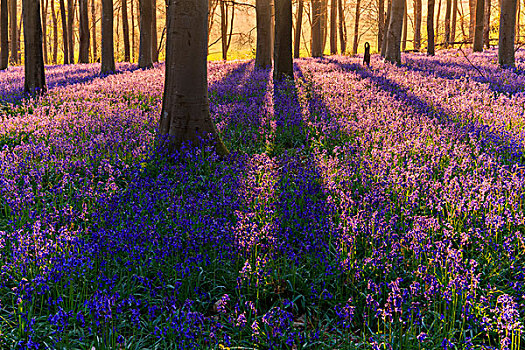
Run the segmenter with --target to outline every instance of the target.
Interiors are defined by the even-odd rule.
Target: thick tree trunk
[[[355,16],[354,31],[353,46],[352,51],[352,55],[356,55],[357,54],[359,35],[359,28],[360,10],[360,6],[361,0],[356,0]]]
[[[385,24],[385,29],[380,52],[381,55],[384,59],[386,52],[387,41],[388,39],[387,38],[390,22],[392,6],[392,0],[388,0],[387,8],[387,12]]]
[[[420,0],[414,0],[414,18],[415,16],[414,22],[415,26],[414,31],[414,49],[419,51],[421,47],[421,35],[422,13],[422,1]]]
[[[475,28],[474,37],[473,52],[483,52],[483,39],[484,17],[484,0],[477,0],[476,5],[476,24]]]
[[[330,51],[331,55],[335,55],[337,52],[337,6],[338,0],[331,0],[330,15]]]
[[[433,56],[435,55],[435,51],[434,30],[434,16],[435,0],[428,0],[427,17],[427,35],[428,39],[427,52],[428,55]]]
[[[5,70],[8,66],[9,51],[8,32],[8,5],[7,0],[0,0],[0,70]]]
[[[322,44],[322,29],[321,16],[322,16],[321,12],[322,8],[321,4],[321,0],[311,0],[312,20],[311,37],[312,35],[311,44],[311,53],[312,57],[320,57],[323,55]]]
[[[515,67],[515,51],[514,47],[515,39],[515,28],[516,18],[517,0],[501,0],[500,24],[498,54],[498,59],[500,67]]]
[[[42,43],[42,33],[40,9],[39,0],[23,0],[22,4],[23,8],[24,38],[24,70],[25,74],[24,91],[28,93],[41,93],[46,91]]]
[[[140,10],[140,36],[139,57],[138,64],[140,68],[149,68],[153,67],[152,59],[151,44],[151,32],[152,26],[151,22],[152,18],[152,4],[151,0],[139,0]]]
[[[68,34],[68,30],[66,18],[66,11],[65,7],[64,0],[59,0],[61,17],[62,27],[63,50],[63,64],[68,64],[70,63],[69,59],[70,55],[69,56]]]
[[[401,45],[401,50],[404,51],[406,50],[407,39],[408,23],[408,16],[407,5],[407,1],[405,0],[404,8],[403,23],[402,38]]]
[[[381,50],[384,34],[384,29],[385,25],[384,16],[384,0],[378,0],[378,29],[377,46],[379,53]],[[417,1],[419,0],[414,0]]]
[[[339,24],[339,29],[340,47],[341,53],[343,56],[346,52],[346,44],[347,38],[346,33],[347,35],[344,13],[343,0],[339,0],[338,2]]]
[[[478,0],[469,0],[469,15],[470,13],[469,22],[469,41],[473,43],[474,39],[474,35],[476,19],[476,1]]]
[[[122,13],[122,28],[123,32],[124,52],[124,61],[129,63],[130,59],[130,55],[129,28],[129,24],[127,10],[127,0],[123,0],[121,1]]]
[[[54,0],[51,0],[51,10],[53,26],[53,50],[52,54],[53,58],[52,62],[56,65],[58,62],[58,22],[55,8],[54,4]]]
[[[521,16],[521,1],[519,0],[517,2],[517,9],[516,28],[515,30],[516,34],[516,43],[521,43],[521,34],[520,30],[521,22],[520,20]]]
[[[162,145],[173,151],[179,150],[185,143],[189,142],[196,146],[200,146],[201,138],[210,136],[215,140],[215,147],[218,154],[225,156],[228,152],[220,139],[216,128],[210,116],[209,109],[207,74],[207,24],[208,13],[207,0],[171,0],[168,7],[167,22],[166,64],[165,83],[158,138]]]
[[[152,59],[153,63],[158,62],[159,53],[157,35],[157,16],[156,12],[157,6],[156,0],[151,0],[152,2],[152,27],[151,31]]]
[[[484,27],[483,40],[486,48],[490,48],[490,16],[491,4],[491,0],[485,0],[484,22]]]
[[[256,53],[255,66],[259,68],[267,68],[272,66],[272,38],[271,34],[272,28],[271,23],[271,4],[270,0],[256,0],[256,16],[257,34]]]
[[[301,33],[302,27],[303,16],[304,4],[304,0],[298,0],[297,19],[295,28],[294,39],[294,58],[299,58],[300,52]],[[270,32],[272,31],[270,27]]]
[[[456,36],[457,20],[458,4],[458,0],[453,0],[452,9],[451,27],[450,36],[450,42],[453,43],[456,41]]]
[[[17,19],[17,0],[9,0],[9,19],[10,31],[9,35],[10,45],[10,53],[11,51],[10,58],[11,64],[15,65],[19,62],[18,57],[18,42]]]
[[[445,47],[449,45],[451,41],[450,35],[451,29],[451,21],[452,4],[452,0],[446,0],[445,24]]]
[[[293,69],[292,46],[292,5],[291,0],[275,0],[275,24],[274,47],[274,80],[279,80],[286,77],[293,79]]]
[[[69,60],[70,64],[75,62],[74,57],[74,42],[73,37],[74,37],[73,33],[74,29],[73,27],[74,17],[74,0],[67,0],[67,39],[68,44]]]
[[[48,55],[47,34],[47,13],[49,0],[41,0],[42,20],[42,26],[43,50],[43,54],[44,64],[48,64]]]
[[[114,47],[113,36],[113,0],[102,0],[102,17],[101,32],[102,36],[101,41],[101,73],[106,74],[115,71]]]
[[[89,28],[88,5],[88,0],[79,0],[79,12],[80,16],[79,31],[80,40],[79,51],[79,60],[78,58],[79,63],[89,63],[89,53],[90,35]]]
[[[401,62],[401,37],[403,24],[403,20],[405,8],[405,0],[392,0],[392,7],[391,11],[390,22],[387,35],[387,43],[385,55],[385,59],[393,63],[400,64]]]

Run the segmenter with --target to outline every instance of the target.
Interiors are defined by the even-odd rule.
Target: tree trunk
[[[70,64],[75,62],[74,57],[74,48],[73,33],[74,27],[73,29],[74,15],[74,0],[67,0],[67,39],[68,44],[69,60]]]
[[[215,142],[215,148],[218,154],[225,155],[229,152],[220,139],[216,128],[210,116],[209,109],[207,74],[207,25],[208,11],[207,0],[171,0],[168,8],[167,23],[166,68],[163,101],[158,134],[158,138],[162,145],[171,151],[179,150],[185,143],[189,142],[194,146],[200,146],[201,138],[211,136]]]
[[[386,52],[387,40],[387,36],[389,28],[391,15],[392,5],[392,0],[388,0],[387,9],[387,14],[385,24],[385,29],[380,52],[381,55],[384,59]]]
[[[135,25],[134,6],[134,0],[131,0],[130,8],[131,10],[131,51],[132,61],[135,61],[136,53],[136,49],[135,30]]]
[[[312,0],[311,3],[312,16],[312,20],[311,37],[312,35],[311,44],[311,51],[312,57],[320,57],[323,55],[322,48],[322,33],[321,12],[322,8],[321,4],[321,0]],[[284,1],[286,0],[279,0]]]
[[[291,0],[275,0],[275,24],[274,47],[274,80],[279,80],[286,77],[292,79],[293,79],[293,69],[292,46],[292,5]]]
[[[299,58],[300,54],[301,31],[302,27],[303,15],[304,4],[304,0],[298,0],[297,19],[295,28],[294,45],[294,58]],[[270,24],[271,26],[271,22],[270,20]],[[271,33],[271,29],[270,27],[270,31]]]
[[[484,23],[484,27],[483,40],[486,48],[490,48],[490,16],[491,4],[491,0],[485,0]]]
[[[53,64],[57,65],[58,61],[58,22],[54,5],[54,0],[51,0],[51,10],[53,26],[53,54],[52,52],[53,60]]]
[[[101,73],[106,74],[115,71],[114,47],[113,38],[113,0],[102,0],[102,17],[101,32],[102,36],[101,43]]]
[[[88,0],[79,0],[79,12],[80,16],[79,31],[80,40],[79,49],[79,56],[78,63],[89,63],[89,52],[90,36],[89,29],[88,6]]]
[[[405,0],[392,0],[392,6],[391,11],[390,22],[387,35],[387,43],[385,55],[385,59],[393,63],[400,64],[401,62],[401,37],[403,24],[403,20],[405,8]]]
[[[422,12],[422,1],[420,0],[414,0],[414,15],[415,19],[414,38],[414,49],[419,51],[421,47],[421,34]]]
[[[48,64],[48,55],[47,34],[47,16],[48,4],[49,0],[41,0],[42,20],[42,28],[43,50],[43,54],[44,64]]]
[[[129,28],[129,24],[127,12],[127,0],[123,0],[121,1],[122,13],[122,29],[123,33],[124,51],[124,61],[129,63],[130,59],[130,55]]]
[[[7,0],[0,0],[0,70],[5,70],[8,65],[9,52],[8,31],[8,5]]]
[[[427,19],[427,35],[428,39],[427,52],[428,55],[433,56],[435,55],[435,51],[434,30],[434,16],[435,0],[428,0]]]
[[[69,59],[70,55],[69,56],[68,34],[68,30],[66,18],[66,11],[65,7],[64,0],[59,0],[60,9],[61,15],[62,28],[63,50],[63,64],[68,64],[70,63]]]
[[[378,29],[377,46],[379,53],[381,50],[384,34],[384,29],[385,25],[384,16],[384,0],[378,0]],[[417,1],[419,0],[414,0]]]
[[[156,0],[151,0],[152,2],[152,27],[151,31],[152,35],[151,38],[152,38],[151,42],[152,46],[152,59],[153,63],[158,62],[159,53],[157,35],[157,16],[156,11],[157,7]]]
[[[514,47],[515,37],[515,28],[516,18],[517,0],[501,0],[500,24],[498,54],[498,59],[500,67],[515,67],[515,51]]]
[[[347,38],[346,34],[347,34],[344,14],[343,1],[345,0],[340,0],[338,1],[339,17],[339,29],[340,47],[341,53],[343,56],[346,52],[346,44]]]
[[[406,50],[407,39],[408,21],[407,1],[408,0],[403,0],[405,1],[404,8],[403,22],[402,39],[402,46],[401,50],[404,51]]]
[[[451,21],[452,0],[446,0],[445,24],[445,46],[448,47],[451,41],[450,38],[451,24],[450,19]]]
[[[476,7],[476,24],[475,28],[474,37],[473,52],[483,52],[483,39],[484,17],[484,0],[477,0]]]
[[[91,34],[92,50],[92,54],[93,62],[97,62],[98,58],[97,57],[97,44],[96,17],[96,5],[95,0],[91,0],[91,17],[92,25],[91,30],[92,30]]]
[[[517,9],[516,28],[515,30],[516,34],[516,43],[521,43],[520,23],[521,13],[521,1],[519,0],[517,2]]]
[[[24,70],[25,74],[24,91],[28,93],[42,93],[46,90],[42,43],[42,33],[40,9],[39,0],[23,0],[22,4],[23,8],[24,40]]]
[[[221,36],[222,58],[223,60],[227,60],[227,53],[228,49],[227,44],[227,31],[228,33],[227,22],[228,10],[227,5],[225,0],[220,0],[221,23]]]
[[[435,42],[438,38],[439,39],[440,28],[440,24],[441,6],[442,2],[443,1],[439,0],[438,5],[437,14],[435,22]]]
[[[10,31],[9,35],[10,43],[10,49],[11,53],[10,58],[11,64],[15,65],[19,62],[18,57],[18,50],[17,19],[17,0],[9,0],[9,19]]]
[[[335,55],[337,52],[337,6],[338,0],[331,0],[330,15],[330,51],[331,55]]]
[[[328,14],[328,9],[327,3],[328,5],[328,0],[321,0],[321,29],[322,45],[322,49],[323,55],[326,46],[327,36],[327,32],[328,32],[327,28]]]
[[[151,32],[152,26],[151,22],[152,18],[152,0],[139,0],[140,10],[140,39],[139,54],[139,58],[138,62],[139,68],[149,68],[153,67],[152,59],[151,44]]]
[[[458,4],[458,0],[453,0],[452,9],[451,29],[450,34],[450,42],[453,43],[456,41],[456,34],[457,20]]]
[[[272,66],[272,41],[271,30],[272,32],[271,21],[271,2],[268,0],[256,0],[256,26],[257,34],[256,53],[255,66],[259,68],[267,68]]]
[[[474,39],[474,32],[475,24],[476,18],[475,20],[476,12],[476,0],[469,0],[469,13],[470,15],[469,20],[470,18],[469,25],[469,41],[473,43]]]
[[[360,10],[360,6],[361,0],[356,0],[355,16],[354,31],[353,46],[352,51],[352,55],[356,55],[357,54],[359,35],[359,28]]]

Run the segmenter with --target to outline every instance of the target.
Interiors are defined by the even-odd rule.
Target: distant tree
[[[361,0],[356,0],[355,11],[355,12],[354,33],[352,55],[356,55],[357,53],[359,37],[359,28],[360,10],[360,6]]]
[[[392,0],[388,0],[387,9],[387,14],[385,24],[385,28],[380,53],[383,58],[385,57],[386,53],[387,41],[387,37],[389,29],[390,23],[391,14],[392,6]]]
[[[385,59],[390,62],[400,64],[401,62],[401,38],[405,5],[405,0],[392,0],[390,22],[387,35],[387,43],[385,55]]]
[[[152,28],[152,0],[139,0],[140,10],[140,36],[139,57],[138,64],[140,68],[149,68],[153,67],[152,58],[151,32]]]
[[[159,54],[157,35],[157,16],[156,11],[157,7],[156,0],[152,0],[152,23],[151,21],[152,27],[151,31],[152,35],[151,38],[152,38],[151,42],[152,48],[152,59],[153,63],[158,62]]]
[[[8,41],[8,7],[7,0],[0,0],[0,70],[5,70],[8,65],[9,52]]]
[[[474,39],[475,26],[476,20],[476,1],[478,0],[469,0],[469,12],[470,16],[469,25],[469,41],[473,43]]]
[[[96,18],[96,0],[91,0],[91,18],[92,24],[91,28],[92,32],[91,31],[92,52],[93,62],[97,62],[97,36],[96,25],[97,21]]]
[[[327,31],[328,15],[328,0],[321,0],[321,35],[322,41],[321,48],[324,55],[324,53],[326,47],[327,37],[328,29]]]
[[[207,74],[207,27],[208,8],[207,0],[170,0],[168,7],[167,22],[166,63],[165,83],[160,121],[158,133],[158,138],[162,146],[172,151],[179,150],[185,142],[190,142],[194,145],[198,145],[201,137],[211,136],[215,141],[215,147],[218,154],[225,156],[228,152],[220,138],[210,115],[209,108]]]
[[[272,29],[271,8],[271,0],[256,0],[256,28],[257,32],[256,53],[255,66],[261,68],[272,67],[272,37],[271,33]]]
[[[221,36],[222,52],[222,56],[223,60],[227,60],[227,54],[229,50],[231,42],[233,30],[233,24],[235,12],[235,8],[233,2],[230,7],[226,0],[220,0],[221,22]],[[231,7],[231,16],[229,16],[229,10]],[[228,19],[230,17],[230,23],[228,26]],[[229,29],[229,34],[227,33]]]
[[[322,40],[322,25],[321,20],[322,12],[322,7],[321,0],[311,0],[312,23],[311,34],[311,53],[312,57],[320,57],[323,55]],[[280,0],[276,0],[276,3]]]
[[[345,22],[343,0],[338,0],[339,27],[340,49],[343,56],[346,52],[346,47],[347,37],[346,26]]]
[[[458,0],[453,0],[452,7],[451,29],[450,32],[450,42],[451,44],[455,42],[456,40],[456,32],[457,22],[458,4]]]
[[[30,93],[38,93],[45,92],[46,88],[43,56],[42,33],[40,7],[39,0],[23,0],[22,4],[23,10],[24,42],[24,72],[25,76],[24,87],[24,91]]]
[[[90,35],[89,28],[88,5],[88,0],[79,0],[79,12],[80,16],[79,31],[80,40],[79,41],[79,54],[78,63],[89,63],[89,53]]]
[[[300,54],[301,31],[302,27],[303,16],[304,8],[304,0],[298,0],[297,19],[295,28],[294,39],[294,58],[299,58]]]
[[[385,27],[384,8],[384,0],[378,0],[378,32],[377,43],[378,51],[381,51],[382,44],[383,40]],[[419,0],[414,0],[417,1]]]
[[[55,66],[58,62],[58,22],[54,4],[55,4],[54,0],[51,0],[51,11],[53,27],[53,38],[52,57],[52,61]]]
[[[274,80],[279,80],[286,77],[292,79],[293,79],[292,34],[292,5],[291,0],[275,0],[275,24],[274,47]]]
[[[444,42],[446,46],[450,45],[451,39],[450,41],[451,23],[452,4],[452,0],[446,0],[445,24],[445,40]]]
[[[483,52],[483,39],[484,17],[484,0],[477,0],[476,5],[476,22],[474,34],[474,38],[473,51],[476,52]]]
[[[435,55],[435,51],[434,30],[434,18],[435,0],[428,0],[427,19],[427,35],[428,39],[427,52],[428,55],[433,56]]]
[[[102,36],[101,41],[101,72],[104,74],[115,71],[114,47],[113,32],[113,0],[102,0],[102,19],[101,32]]]
[[[406,49],[407,40],[408,26],[408,16],[407,5],[407,1],[405,0],[404,6],[403,23],[402,33],[401,46],[401,51],[405,51]]]
[[[47,34],[47,15],[49,0],[41,0],[42,20],[43,43],[43,50],[44,64],[48,64],[48,52],[47,37],[46,32]]]
[[[484,27],[483,38],[484,44],[486,48],[490,48],[490,20],[491,4],[491,0],[485,0],[484,19]]]
[[[73,63],[69,61],[70,55],[69,56],[68,34],[68,29],[66,17],[66,12],[64,0],[59,0],[60,9],[62,26],[63,51],[63,64],[66,64]]]
[[[17,20],[17,0],[9,0],[9,21],[10,31],[9,35],[10,45],[10,60],[13,65],[19,63],[18,54],[18,43],[19,37],[18,39]]]
[[[422,13],[422,1],[420,0],[414,0],[414,27],[415,25],[414,32],[414,49],[416,50],[420,50],[421,46],[421,35]]]
[[[130,59],[130,47],[129,28],[129,24],[127,10],[127,0],[121,0],[122,14],[122,28],[123,32],[124,52],[124,61],[129,63]]]
[[[338,0],[331,0],[330,15],[330,51],[331,55],[335,55],[337,52],[337,14],[338,6],[337,8]]]
[[[67,0],[67,40],[69,56],[69,60],[70,64],[75,62],[74,55],[74,37],[73,33],[74,31],[74,27],[73,27],[75,11],[74,10],[74,0]]]
[[[499,65],[502,67],[515,67],[515,51],[514,47],[515,39],[515,26],[516,20],[517,0],[502,0],[501,3],[499,35],[498,56]]]

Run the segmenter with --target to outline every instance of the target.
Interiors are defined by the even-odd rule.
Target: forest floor
[[[0,74],[0,348],[61,349],[425,349],[519,349],[525,341],[522,329],[525,315],[525,155],[525,50],[518,50],[516,70],[499,70],[494,49],[481,54],[451,50],[429,57],[422,54],[405,54],[401,66],[386,64],[374,54],[370,68],[361,66],[361,56],[295,60],[295,80],[274,85],[269,70],[254,70],[253,61],[209,62],[210,111],[223,139],[232,152],[228,159],[219,159],[208,145],[171,155],[159,153],[152,147],[161,107],[164,78],[163,64],[144,71],[131,64],[118,64],[118,74],[99,76],[99,64],[46,67],[49,93],[36,99],[22,96],[23,70],[15,67]]]

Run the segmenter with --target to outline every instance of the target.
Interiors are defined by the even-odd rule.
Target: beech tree
[[[129,25],[127,11],[127,0],[123,0],[121,1],[122,13],[122,28],[123,32],[124,52],[124,61],[129,62],[130,60],[130,46],[129,29]]]
[[[451,22],[452,4],[452,0],[446,0],[445,24],[445,45],[448,46],[452,40],[450,40]]]
[[[43,52],[41,17],[39,0],[22,0],[23,11],[24,45],[24,72],[25,76],[24,87],[24,91],[30,93],[41,93],[46,91]]]
[[[344,14],[343,0],[339,0],[338,2],[339,26],[339,30],[340,46],[341,54],[345,54],[346,50],[346,46],[347,36]]]
[[[490,16],[491,4],[491,0],[485,0],[484,23],[483,41],[486,48],[490,48]]]
[[[91,0],[91,19],[92,23],[91,30],[92,30],[91,34],[92,48],[92,52],[93,62],[97,62],[97,39],[96,22],[97,24],[96,17],[96,5],[95,0]]]
[[[385,28],[383,37],[382,44],[380,51],[381,56],[384,58],[386,54],[387,38],[390,22],[392,6],[392,0],[388,0],[387,8],[387,12],[385,24]]]
[[[272,67],[272,34],[271,36],[272,29],[271,6],[270,0],[256,0],[256,28],[257,32],[256,53],[255,66],[261,68]]]
[[[292,79],[293,79],[293,68],[292,45],[292,5],[291,0],[275,0],[275,24],[274,47],[274,80],[279,80],[286,77]]]
[[[90,36],[89,29],[88,6],[88,0],[79,0],[79,12],[80,16],[79,31],[80,41],[79,50],[79,54],[78,63],[89,63],[89,52]]]
[[[352,55],[356,55],[357,54],[359,35],[359,28],[360,10],[360,6],[361,0],[356,0],[355,14],[354,31],[353,46],[352,51]]]
[[[152,58],[152,49],[151,41],[152,21],[151,23],[152,15],[152,0],[139,0],[140,12],[140,36],[139,55],[138,66],[141,68],[149,68],[153,67]]]
[[[331,55],[335,55],[337,52],[337,12],[338,8],[337,6],[338,0],[331,0],[330,15],[330,51]]]
[[[427,35],[428,39],[427,52],[428,55],[433,56],[435,55],[434,29],[434,18],[435,0],[428,0],[427,17]]]
[[[151,34],[152,32],[151,39],[152,61],[155,62],[153,63],[158,62],[159,52],[158,52],[157,29],[157,18],[156,9],[157,7],[156,0],[151,0],[152,2],[152,19],[151,23],[152,25]]]
[[[10,54],[10,60],[13,65],[19,63],[18,54],[18,42],[17,19],[17,0],[9,0],[9,26]]]
[[[48,52],[47,37],[46,32],[47,34],[47,12],[48,8],[49,0],[41,0],[40,7],[41,5],[42,13],[42,17],[43,47],[43,52],[44,64],[48,64]]]
[[[114,49],[113,32],[113,0],[102,0],[102,19],[101,32],[102,36],[101,41],[101,72],[104,74],[115,71]]]
[[[66,16],[66,12],[64,0],[59,0],[60,11],[61,15],[62,28],[63,50],[63,64],[66,64],[73,63],[69,61],[70,55],[69,56],[68,34],[68,30]]]
[[[456,34],[457,20],[458,4],[458,0],[453,0],[452,9],[451,25],[450,36],[450,43],[452,43],[452,46],[456,39]]]
[[[300,49],[301,33],[303,17],[304,4],[304,0],[298,0],[297,19],[295,28],[294,39],[294,48],[293,57],[295,58],[299,58],[300,54]]]
[[[57,64],[58,48],[58,22],[54,4],[54,0],[51,0],[51,11],[53,26],[53,39],[52,56],[52,60],[53,64]]]
[[[68,0],[67,3],[67,40],[69,56],[69,61],[72,65],[75,62],[74,57],[74,47],[73,34],[74,28],[73,30],[74,14],[74,0]]]
[[[385,23],[384,16],[384,0],[378,0],[378,32],[377,43],[378,51],[382,51],[381,50],[384,34]]]
[[[8,65],[9,50],[8,43],[8,7],[7,0],[0,0],[0,70],[6,69]]]
[[[483,52],[483,39],[484,17],[484,0],[476,0],[476,11],[475,28],[474,35],[473,52]]]
[[[414,32],[414,49],[416,50],[420,50],[421,46],[421,34],[422,12],[422,1],[420,0],[414,0],[414,27],[415,25]]]
[[[501,0],[499,35],[498,56],[499,65],[502,67],[515,67],[515,51],[514,47],[515,37],[516,12],[517,8],[517,0]]]
[[[322,7],[321,0],[311,0],[312,23],[311,26],[311,53],[312,57],[320,57],[323,55],[322,44],[322,30],[321,15]],[[276,0],[276,6],[278,1],[280,1]]]
[[[402,32],[403,20],[405,8],[405,0],[392,0],[390,20],[389,26],[387,34],[387,39],[385,55],[385,59],[390,62],[400,64],[401,62],[401,36]]]
[[[201,137],[211,136],[215,142],[215,149],[219,155],[226,155],[228,151],[220,139],[219,135],[210,115],[209,108],[207,74],[207,62],[208,0],[170,0],[167,12],[166,73],[161,115],[158,133],[158,138],[161,145],[171,151],[179,150],[186,141],[198,146]]]

